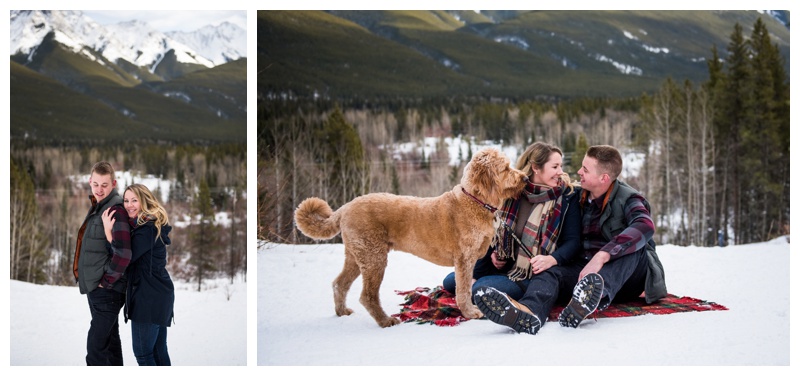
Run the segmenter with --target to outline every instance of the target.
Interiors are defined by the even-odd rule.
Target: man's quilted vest
[[[601,228],[604,238],[608,241],[618,235],[628,227],[625,216],[625,204],[632,195],[640,193],[633,188],[618,179],[610,195],[608,202],[609,207],[602,213],[600,218]],[[655,242],[651,238],[645,246],[646,255],[648,260],[648,268],[646,280],[645,293],[647,303],[652,303],[666,296],[667,292],[665,281],[664,269],[656,253],[655,246]],[[650,213],[650,206],[647,200],[643,198],[643,204]]]
[[[101,214],[108,208],[113,206],[122,204],[122,198],[115,189],[103,200],[96,205],[87,215],[82,226],[83,232],[78,260],[78,283],[81,294],[86,294],[97,288],[100,281],[105,272],[105,268],[111,259],[111,255],[106,247],[107,240],[105,234]],[[114,290],[123,293],[125,292],[125,280],[121,278],[113,287]]]

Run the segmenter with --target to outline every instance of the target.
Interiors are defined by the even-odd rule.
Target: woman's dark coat
[[[138,323],[150,323],[169,327],[173,318],[174,292],[174,286],[166,268],[167,255],[166,246],[170,244],[169,234],[172,228],[169,224],[162,227],[160,237],[156,240],[157,230],[154,221],[148,221],[141,225],[137,226],[132,225],[131,239],[132,259],[127,271],[128,279],[125,318]]]

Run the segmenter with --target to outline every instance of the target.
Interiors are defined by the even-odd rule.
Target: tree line
[[[581,98],[569,101],[501,100],[466,98],[453,98],[446,100],[425,102],[405,101],[398,103],[385,102],[346,107],[325,102],[299,101],[277,103],[270,101],[260,103],[258,110],[258,218],[260,239],[283,242],[302,242],[308,240],[298,235],[293,224],[293,211],[305,197],[316,196],[324,198],[335,208],[358,196],[371,192],[388,192],[401,195],[436,196],[450,189],[460,181],[462,170],[482,141],[489,140],[516,148],[519,155],[532,142],[539,140],[559,144],[570,158],[566,163],[578,164],[588,144],[603,143],[616,144],[627,143],[637,124],[637,103],[631,99],[593,99]],[[461,136],[465,144],[451,156],[444,138]],[[426,139],[436,139],[433,147],[421,147]]]
[[[89,208],[89,190],[87,178],[94,163],[103,160],[110,161],[118,172],[132,172],[134,183],[150,174],[170,188],[164,200],[159,187],[149,187],[167,210],[173,230],[171,234],[172,245],[168,249],[168,268],[174,279],[197,282],[199,290],[205,280],[224,276],[230,278],[246,275],[246,154],[244,144],[190,145],[150,144],[96,144],[91,146],[39,144],[35,142],[16,141],[11,146],[11,245],[10,250],[11,278],[28,282],[65,285],[75,284],[72,269],[77,232]],[[117,189],[121,195],[126,186],[118,184]]]
[[[334,102],[308,99],[258,100],[258,238],[275,242],[309,242],[307,238],[298,235],[292,217],[294,209],[306,197],[317,196],[327,200],[334,209],[360,195],[374,191],[417,196],[437,196],[459,182],[462,169],[479,143],[487,139],[518,150],[517,156],[532,142],[543,141],[559,145],[565,153],[565,170],[574,176],[589,145],[612,144],[627,154],[644,155],[644,161],[637,174],[624,177],[650,199],[659,243],[715,245],[721,232],[725,243],[744,243],[766,240],[789,232],[789,85],[784,62],[763,23],[758,19],[749,38],[745,38],[741,26],[736,25],[724,60],[719,58],[716,46],[710,46],[709,81],[701,83],[666,80],[658,91],[635,98],[509,99],[487,98],[441,98],[432,100],[388,99]],[[461,136],[470,145],[449,156],[444,138]],[[435,149],[421,147],[426,138],[438,140]],[[409,144],[417,146],[408,150],[400,146]]]
[[[721,233],[724,242],[745,243],[764,241],[789,232],[789,80],[785,70],[785,63],[763,22],[758,18],[749,38],[745,38],[742,27],[737,24],[732,32],[724,61],[720,59],[715,45],[708,63],[709,80],[696,86],[687,81],[681,84],[668,79],[658,92],[643,99],[642,116],[646,131],[639,135],[638,144],[648,149],[645,188],[652,201],[657,202],[659,222],[663,232],[674,232],[674,242],[682,244],[714,244]]]

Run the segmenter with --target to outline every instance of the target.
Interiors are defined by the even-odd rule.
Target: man
[[[627,301],[644,295],[647,303],[652,303],[667,295],[662,264],[655,253],[655,244],[652,239],[655,229],[650,214],[650,205],[641,194],[618,178],[622,168],[622,159],[618,150],[610,145],[591,146],[587,151],[578,174],[581,181],[582,235],[583,255],[571,264],[556,266],[549,271],[552,281],[536,287],[536,294],[526,296],[519,302],[494,289],[481,290],[474,297],[488,302],[503,318],[493,321],[515,328],[519,323],[544,322],[549,314],[549,308],[562,291],[572,290],[571,299],[558,318],[561,326],[575,328],[594,311],[607,308],[611,302]]]
[[[622,166],[622,159],[618,150],[612,146],[602,145],[588,148],[579,172],[582,189],[581,205],[583,209],[583,232],[582,237],[585,264],[578,275],[579,280],[573,291],[573,298],[558,318],[562,326],[577,327],[581,321],[597,309],[605,309],[613,301],[627,301],[644,295],[647,303],[652,303],[667,295],[663,267],[657,256],[653,239],[655,227],[651,218],[649,203],[639,192],[618,179]]]
[[[107,162],[98,162],[93,166],[89,181],[91,207],[78,233],[73,268],[73,272],[81,294],[86,294],[92,318],[87,338],[87,349],[86,362],[88,366],[101,365],[123,365],[121,342],[119,332],[118,317],[125,300],[126,283],[123,274],[131,259],[131,248],[130,227],[127,213],[122,206],[122,199],[117,191],[113,167]],[[110,208],[117,208],[121,210],[111,210],[111,216],[115,219],[111,235],[114,248],[108,247],[102,219],[103,213]]]

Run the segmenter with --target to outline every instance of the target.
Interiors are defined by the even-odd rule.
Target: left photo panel
[[[148,11],[10,10],[10,168],[9,172],[10,366],[156,365],[247,366],[247,165],[247,11]]]

